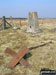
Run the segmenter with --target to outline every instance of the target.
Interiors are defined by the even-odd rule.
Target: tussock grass
[[[52,20],[52,24],[50,20],[40,20],[39,23],[40,29],[43,31],[34,36],[31,34],[23,32],[24,27],[26,30],[26,25],[22,26],[20,29],[16,30],[9,29],[4,31],[1,31],[0,34],[0,75],[39,75],[41,68],[47,68],[56,69],[56,57],[55,59],[56,55],[56,29],[53,28],[56,28],[56,24],[55,26],[56,21],[54,20]],[[47,46],[40,47],[36,49],[31,50],[33,51],[28,51],[33,55],[26,60],[32,65],[29,67],[25,67],[20,65],[20,64],[15,67],[16,68],[11,69],[10,70],[7,66],[10,61],[13,57],[8,54],[5,54],[4,52],[7,47],[8,47],[15,51],[16,52],[18,52],[25,44],[28,48],[30,47],[42,44],[50,41],[54,42],[51,44],[45,45]],[[23,21],[22,24],[24,24]]]

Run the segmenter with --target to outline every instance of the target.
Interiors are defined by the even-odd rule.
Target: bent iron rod
[[[30,50],[41,47],[46,45],[50,43],[52,43],[52,41],[45,43],[34,47],[30,47],[29,50]]]

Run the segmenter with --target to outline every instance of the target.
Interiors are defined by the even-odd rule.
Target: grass
[[[39,22],[40,30],[43,31],[37,34],[38,35],[33,36],[33,34],[26,33],[25,34],[24,29],[26,29],[26,25],[25,25],[21,27],[19,27],[21,28],[17,30],[13,30],[9,28],[8,30],[0,31],[0,75],[39,75],[41,68],[45,68],[56,69],[56,57],[55,59],[56,55],[56,28],[55,30],[56,26],[56,21],[54,20],[53,19],[51,24],[51,20],[41,20],[43,19],[39,20]],[[7,68],[9,67],[7,66],[10,61],[13,57],[12,57],[9,55],[4,53],[5,49],[8,47],[15,51],[16,52],[18,52],[25,44],[28,48],[36,45],[39,45],[45,43],[50,41],[54,42],[51,44],[45,45],[47,46],[40,47],[36,49],[31,50],[33,51],[28,51],[33,55],[26,60],[32,65],[29,67],[25,67],[20,65],[20,64],[15,67],[16,68],[11,69]]]

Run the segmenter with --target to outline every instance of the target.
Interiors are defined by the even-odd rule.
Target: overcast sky
[[[0,0],[0,17],[4,16],[9,17],[9,16],[18,17],[24,18],[25,16],[27,18],[29,12],[34,12],[34,11],[38,12],[38,17],[41,18],[56,18],[56,0]]]

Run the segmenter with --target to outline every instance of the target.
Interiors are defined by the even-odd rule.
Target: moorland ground
[[[25,32],[27,27],[27,19],[25,19],[21,20],[21,23],[19,19],[12,19],[13,24],[14,26],[18,26],[20,28],[17,30],[12,30],[11,28],[1,31],[0,32],[0,75],[39,75],[41,68],[45,68],[56,69],[56,19],[40,19],[38,20],[39,22],[40,33],[36,34],[36,35],[29,33],[27,33]],[[7,65],[8,65],[8,64],[12,59],[13,57],[8,54],[6,54],[4,53],[6,48],[8,47],[12,49],[13,51],[18,52],[25,44],[28,48],[30,47],[42,44],[47,42],[51,41],[52,41],[52,44],[48,44],[42,47],[37,48],[32,50],[33,51],[28,51],[30,52],[32,56],[31,55],[28,59],[27,57],[27,61],[32,65],[30,67],[26,67],[22,66],[19,64],[15,67],[13,69],[9,69]],[[9,21],[11,20],[7,19],[8,22],[11,22]],[[1,19],[0,21],[1,23]]]

